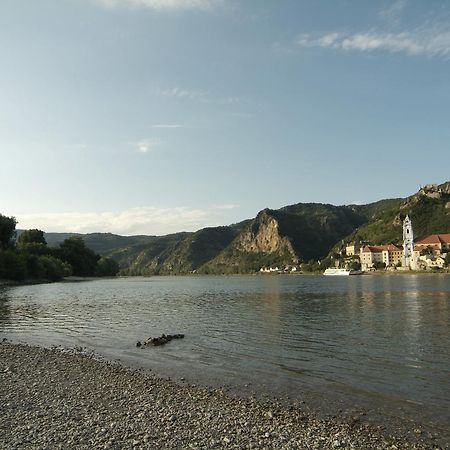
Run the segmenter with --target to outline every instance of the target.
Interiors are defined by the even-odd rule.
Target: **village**
[[[414,240],[413,223],[407,215],[403,221],[403,245],[394,244],[374,245],[358,241],[348,243],[342,251],[332,259],[331,265],[337,268],[361,270],[363,272],[371,272],[383,270],[388,271],[438,271],[450,267],[450,233],[442,234],[433,234],[419,237]],[[304,269],[305,263],[298,266],[274,267],[262,267],[259,272],[265,274],[286,273],[296,273],[309,272]],[[318,261],[319,271],[326,269],[324,262]]]
[[[346,257],[344,260],[344,266],[351,260],[358,256],[362,271],[372,271],[382,269],[393,271],[397,270],[404,271],[414,270],[414,271],[442,269],[450,264],[450,233],[446,234],[435,234],[423,236],[416,239],[414,237],[412,222],[407,215],[403,222],[403,245],[388,244],[386,245],[369,245],[358,242],[353,242],[348,244],[345,249]]]

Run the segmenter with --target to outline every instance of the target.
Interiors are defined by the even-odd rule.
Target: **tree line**
[[[102,257],[87,247],[81,237],[71,237],[65,240],[57,247],[48,247],[43,231],[36,229],[25,230],[16,239],[17,233],[16,228],[17,222],[15,218],[0,215],[0,279],[22,281],[28,279],[57,281],[71,275],[84,277],[99,276],[115,276],[119,270],[119,264],[111,258]]]

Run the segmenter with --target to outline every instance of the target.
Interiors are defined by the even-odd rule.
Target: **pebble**
[[[249,449],[347,449],[370,450],[378,449],[421,450],[438,447],[430,447],[420,441],[425,434],[425,430],[413,428],[408,439],[389,436],[384,430],[354,421],[350,424],[336,419],[321,420],[308,414],[297,404],[282,404],[274,400],[261,400],[231,397],[224,389],[208,389],[160,378],[148,373],[97,360],[84,352],[62,352],[60,348],[50,349],[0,342],[0,449],[19,449],[24,448],[78,450],[105,449],[171,449],[196,448],[201,449],[224,448]]]

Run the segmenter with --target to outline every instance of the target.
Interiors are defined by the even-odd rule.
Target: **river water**
[[[85,347],[111,360],[120,359],[123,363],[152,370],[161,375],[208,385],[220,385],[239,392],[254,391],[264,395],[285,396],[306,402],[304,407],[329,414],[364,415],[386,422],[409,424],[433,430],[450,441],[450,276],[428,275],[329,277],[317,276],[249,276],[211,277],[205,276],[132,278],[0,288],[0,338],[46,346]],[[136,348],[136,342],[162,334],[185,333],[185,339],[175,340],[162,347]]]

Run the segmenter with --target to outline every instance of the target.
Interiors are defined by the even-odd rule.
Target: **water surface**
[[[125,363],[155,370],[159,374],[207,384],[253,389],[273,395],[285,395],[307,401],[308,406],[326,408],[331,413],[366,413],[421,423],[444,434],[450,432],[450,278],[443,275],[344,277],[296,276],[165,277],[135,278],[0,288],[0,337],[41,345],[84,346],[110,359],[120,358]],[[143,349],[136,348],[135,343],[163,333],[184,333],[186,337],[163,346]]]

